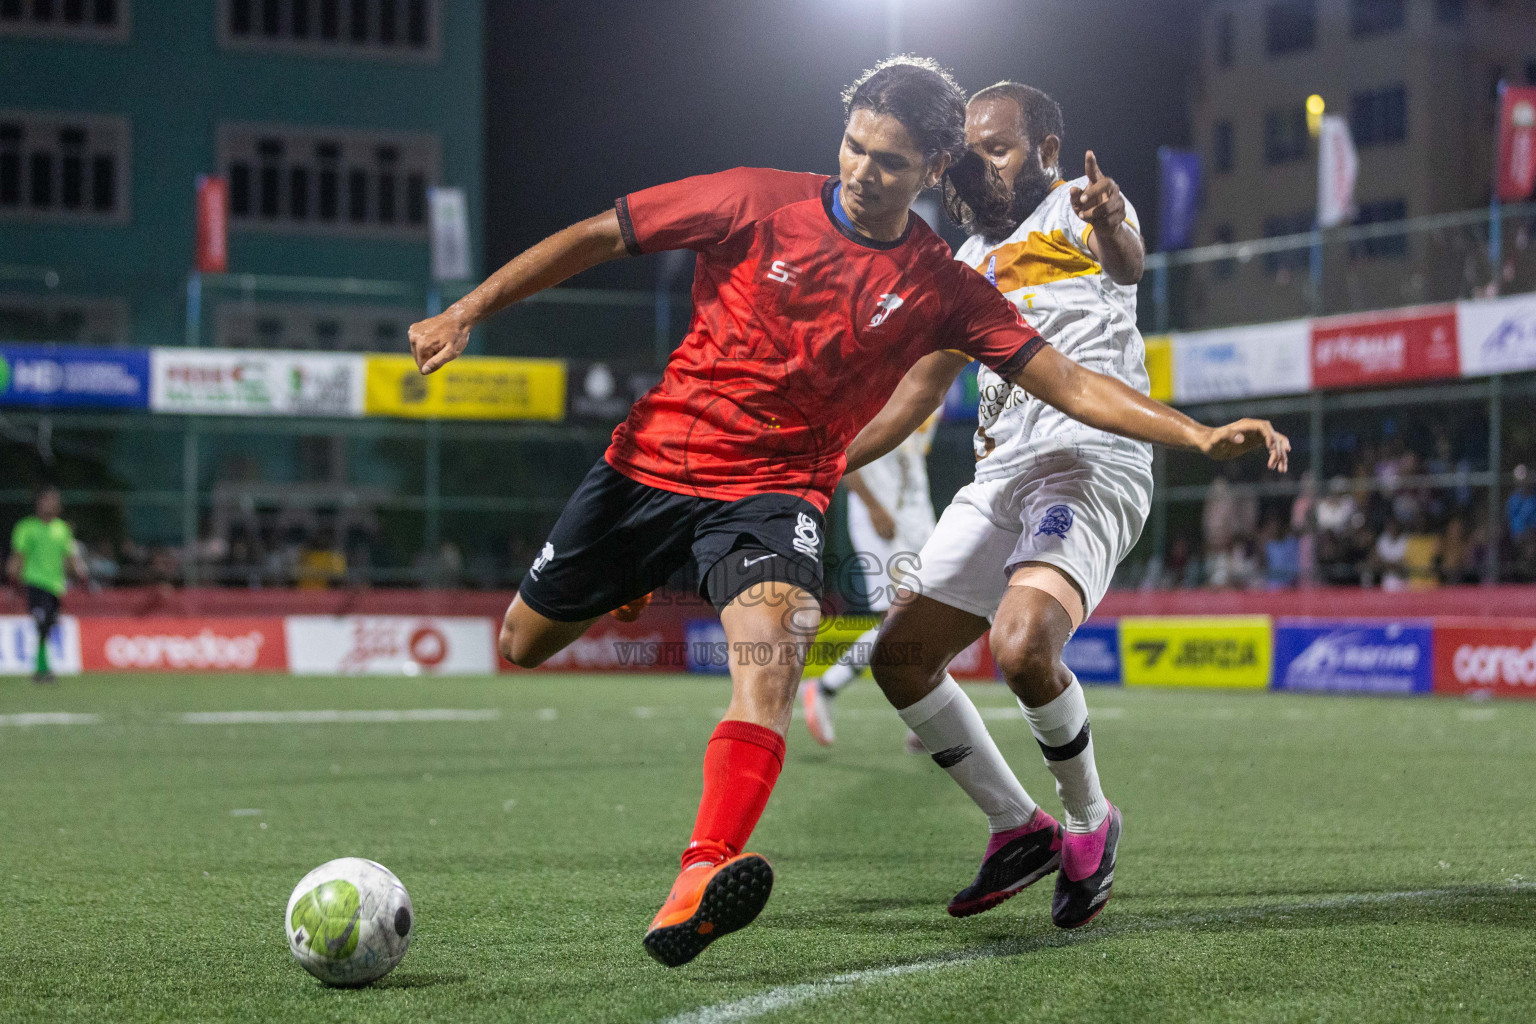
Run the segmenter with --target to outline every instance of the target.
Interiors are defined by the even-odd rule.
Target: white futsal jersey
[[[1069,200],[1072,187],[1087,188],[1088,179],[1058,183],[1009,237],[993,245],[979,236],[969,237],[955,257],[985,275],[1055,350],[1088,368],[1113,377],[1146,395],[1149,391],[1144,342],[1136,326],[1136,287],[1116,284],[1103,270],[1087,244],[1091,227],[1076,215]],[[1089,458],[1111,458],[1151,467],[1152,447],[1081,424],[983,367],[979,371],[978,428],[975,439],[977,483],[1017,476],[1044,459],[1070,452]],[[1125,220],[1139,232],[1137,215],[1127,199]]]
[[[927,471],[927,460],[939,418],[937,413],[904,440],[897,448],[859,470],[861,479],[896,522],[898,539],[916,543],[909,550],[919,550],[933,530],[935,519]]]

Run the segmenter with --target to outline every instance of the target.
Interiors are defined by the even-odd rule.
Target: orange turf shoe
[[[610,614],[616,619],[622,622],[629,623],[636,621],[652,600],[652,594],[646,594],[627,603],[611,611]]]
[[[665,966],[678,967],[690,962],[712,941],[746,926],[756,918],[766,904],[772,889],[773,873],[769,862],[758,854],[745,853],[718,864],[698,863],[682,870],[642,942],[649,955]]]

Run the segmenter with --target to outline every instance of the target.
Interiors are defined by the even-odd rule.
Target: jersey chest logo
[[[893,293],[882,294],[874,315],[868,324],[868,328],[875,328],[884,323],[893,312],[904,304],[904,298]]]

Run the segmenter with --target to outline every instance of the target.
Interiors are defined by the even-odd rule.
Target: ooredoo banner
[[[1325,388],[1370,386],[1414,380],[1455,377],[1460,373],[1457,343],[1457,319],[1454,305],[1318,320],[1312,322],[1311,362],[1314,387]]]
[[[1281,619],[1276,622],[1274,644],[1274,688],[1285,690],[1392,693],[1403,694],[1427,692],[1431,689],[1432,633],[1430,622],[1326,621],[1307,619]]]
[[[1433,690],[1438,693],[1457,694],[1480,693],[1502,697],[1536,697],[1536,620],[1523,620],[1494,624],[1475,619],[1446,619],[1435,622]]]
[[[79,620],[81,660],[86,671],[287,671],[288,663],[282,618],[262,618],[126,618],[92,617]]]
[[[30,617],[22,615],[0,615],[0,676],[15,675],[29,675],[35,670],[37,649],[37,626]],[[81,671],[81,648],[78,619],[68,615],[60,617],[49,637],[48,650],[51,670],[58,675],[74,675]]]
[[[300,675],[481,675],[496,672],[494,621],[486,617],[387,616],[289,616],[284,622],[290,672]]]

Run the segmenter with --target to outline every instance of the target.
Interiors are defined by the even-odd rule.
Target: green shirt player
[[[7,578],[25,589],[29,612],[37,625],[38,639],[34,682],[45,683],[54,681],[47,654],[47,640],[57,620],[61,599],[66,589],[66,571],[71,570],[82,583],[88,578],[88,571],[69,525],[61,519],[61,496],[57,488],[48,485],[37,494],[34,516],[25,517],[14,526],[11,539],[11,553],[6,566]]]

